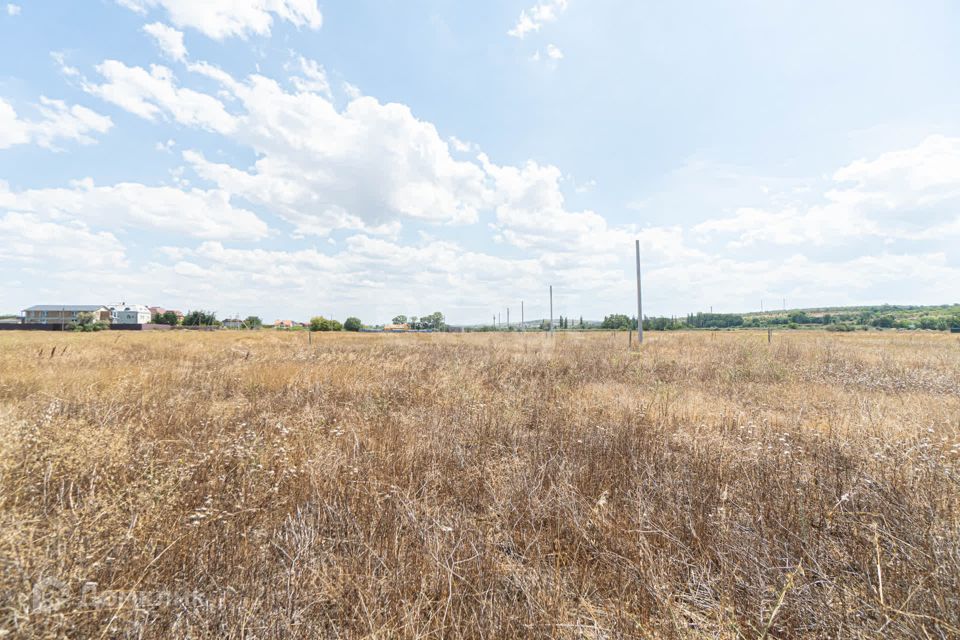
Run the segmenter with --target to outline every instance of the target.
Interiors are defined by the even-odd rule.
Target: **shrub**
[[[317,316],[312,318],[311,317],[309,330],[314,332],[319,331],[323,332],[336,331],[343,331],[343,325],[338,321],[324,318],[323,316]]]

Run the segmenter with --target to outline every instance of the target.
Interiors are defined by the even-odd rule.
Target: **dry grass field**
[[[627,638],[960,637],[960,339],[946,334],[781,332],[769,346],[764,332],[651,334],[641,353],[628,353],[625,335],[318,335],[266,333],[68,334],[0,333],[0,634],[9,637],[161,638]]]

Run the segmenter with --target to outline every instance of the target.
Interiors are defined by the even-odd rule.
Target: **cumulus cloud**
[[[76,142],[82,144],[91,144],[96,141],[92,134],[105,133],[113,126],[111,119],[83,106],[77,105],[68,105],[62,101],[41,97],[37,109],[40,119],[22,119],[10,103],[0,97],[0,150],[17,145],[34,143],[48,149],[57,149],[57,142],[61,140]]]
[[[223,128],[231,139],[256,151],[257,160],[246,169],[211,160],[198,150],[187,149],[181,156],[198,175],[224,191],[272,212],[293,225],[296,236],[325,235],[336,229],[354,229],[369,235],[396,236],[403,222],[470,225],[488,211],[496,215],[492,227],[495,240],[524,251],[552,272],[566,271],[573,288],[609,287],[615,266],[623,257],[611,252],[611,247],[629,248],[637,236],[643,241],[645,254],[652,260],[674,260],[698,254],[687,246],[681,229],[610,225],[598,212],[567,210],[562,188],[563,174],[557,167],[530,162],[520,166],[498,166],[481,153],[474,158],[453,157],[477,151],[476,147],[451,137],[444,138],[431,123],[420,120],[403,104],[382,103],[371,97],[356,97],[339,110],[326,95],[310,89],[327,90],[328,84],[306,87],[303,78],[294,82],[297,92],[286,91],[277,81],[257,74],[241,80],[208,63],[189,63],[187,69],[216,81],[233,108],[229,127]],[[208,119],[175,111],[171,103],[176,92],[183,92],[170,72],[104,64],[99,68],[118,85],[143,88],[116,102],[151,120],[160,112],[186,125],[199,126]],[[318,82],[326,79],[320,66],[301,58],[300,70]],[[162,80],[163,89],[150,87],[156,79]],[[141,78],[139,82],[119,82],[128,77]]]
[[[9,2],[6,6],[6,11],[9,16],[15,16],[20,15],[21,11],[21,6]]]
[[[474,162],[455,160],[447,143],[432,124],[417,119],[404,104],[382,104],[373,98],[362,97],[352,100],[340,111],[327,98],[315,93],[287,93],[275,80],[255,75],[241,83],[228,77],[221,77],[225,90],[231,91],[245,111],[239,116],[234,138],[252,147],[260,156],[251,171],[242,171],[226,165],[212,163],[196,152],[184,156],[202,177],[271,209],[295,225],[302,234],[324,234],[335,228],[381,229],[403,218],[438,223],[468,223],[476,221],[485,201],[485,173]]]
[[[208,94],[177,86],[173,73],[168,67],[152,64],[149,71],[141,67],[130,67],[116,60],[106,60],[95,68],[103,77],[105,82],[98,84],[84,80],[83,86],[86,91],[148,120],[154,120],[163,117],[188,126],[195,126],[220,133],[231,133],[236,127],[236,121],[220,100]]]
[[[840,245],[853,238],[871,237],[889,240],[902,239],[910,240],[933,239],[960,232],[960,138],[932,136],[913,147],[885,153],[873,159],[860,159],[833,172],[832,185],[819,195],[819,202],[797,201],[776,211],[744,206],[728,217],[708,220],[695,226],[694,232],[705,236],[718,235],[732,236],[729,247],[740,248],[765,243],[781,245]]]
[[[221,40],[231,37],[247,37],[251,35],[269,35],[275,18],[288,22],[297,27],[319,29],[322,24],[322,16],[315,0],[116,0],[121,5],[143,14],[154,8],[163,9],[175,25],[181,28],[194,28],[212,39]]]
[[[184,43],[184,36],[182,32],[160,22],[146,24],[142,30],[153,38],[162,52],[173,60],[182,61],[187,57],[187,50]]]
[[[569,4],[568,0],[542,0],[531,8],[523,10],[514,27],[508,31],[508,35],[522,39],[530,33],[539,31],[543,25],[557,20],[561,14],[565,12]]]
[[[49,221],[31,213],[8,212],[0,218],[0,262],[13,263],[21,268],[35,268],[45,271],[61,267],[73,269],[117,269],[127,267],[127,259],[124,247],[111,232],[94,232],[81,223],[63,224]]]
[[[295,76],[291,79],[298,91],[320,93],[328,98],[332,99],[332,91],[324,67],[315,61],[299,56],[299,65],[304,77]]]
[[[166,186],[152,187],[137,183],[121,183],[109,186],[97,186],[88,178],[71,183],[70,188],[55,188],[14,191],[0,181],[0,211],[21,213],[57,221],[76,220],[84,224],[104,226],[114,229],[125,227],[158,231],[190,237],[244,240],[256,240],[266,236],[268,229],[266,224],[250,211],[232,206],[228,192],[220,190],[183,190]]]

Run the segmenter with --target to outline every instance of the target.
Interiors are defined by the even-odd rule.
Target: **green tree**
[[[177,314],[172,311],[166,311],[162,314],[153,314],[152,319],[152,323],[157,324],[163,324],[173,326],[177,325],[179,321]]]
[[[396,325],[405,324],[408,322],[407,316],[400,314],[402,315],[395,316],[392,321],[393,324],[398,324]]]
[[[601,328],[615,330],[624,330],[632,328],[634,324],[633,320],[625,314],[612,314],[605,317],[601,324]]]
[[[355,317],[349,317],[344,321],[343,328],[347,331],[354,332],[358,332],[362,329],[362,324],[360,319]]]
[[[216,317],[215,312],[209,312],[201,310],[196,310],[194,311],[190,311],[184,316],[183,323],[184,326],[214,326],[220,324]]]
[[[244,324],[247,329],[259,329],[263,327],[263,322],[261,318],[257,316],[249,316],[244,320]]]
[[[97,321],[93,313],[87,312],[78,313],[76,321],[72,325],[73,331],[84,332],[93,332],[102,330],[108,328],[108,325],[102,322]]]
[[[343,325],[338,321],[324,318],[323,316],[318,316],[310,319],[310,323],[309,330],[314,332],[318,331],[322,332],[337,331],[343,331]]]
[[[444,315],[438,311],[431,314],[418,318],[415,316],[411,318],[410,324],[412,329],[423,330],[441,331],[446,327]]]

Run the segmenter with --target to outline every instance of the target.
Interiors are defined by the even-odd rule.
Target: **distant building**
[[[240,319],[226,319],[222,321],[222,326],[225,328],[236,329],[244,327],[244,321]]]
[[[384,326],[384,332],[405,332],[410,330],[410,325],[405,323],[403,324],[391,324]]]
[[[287,329],[292,328],[298,324],[291,320],[276,320],[273,326],[276,328],[285,328]]]
[[[109,308],[111,315],[112,323],[117,324],[129,325],[136,324],[149,324],[153,318],[150,309],[143,305],[127,305],[125,302],[118,305],[111,305]]]
[[[111,311],[108,307],[101,305],[36,305],[23,310],[23,324],[45,324],[66,325],[76,322],[80,313],[92,313],[95,322],[111,322]]]

